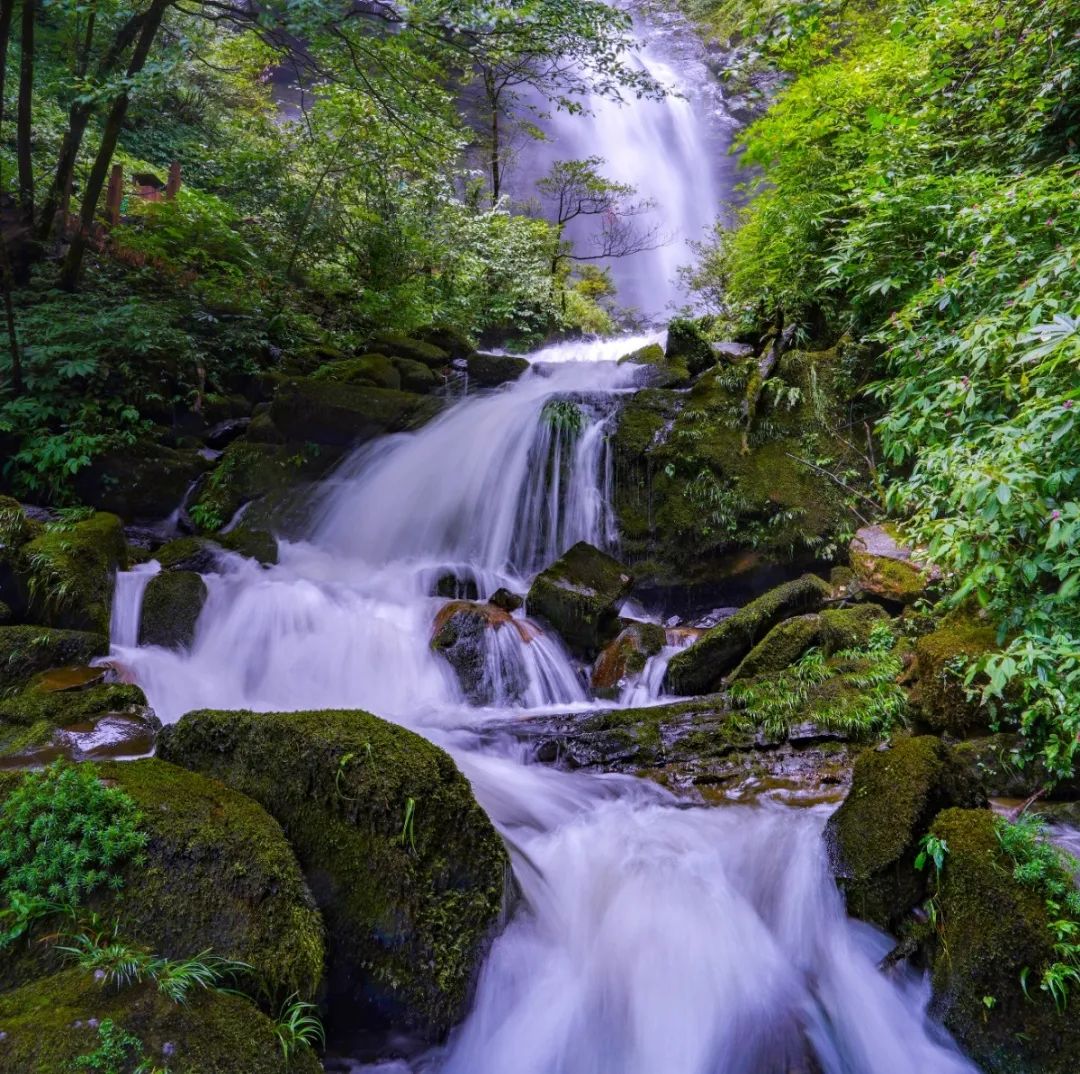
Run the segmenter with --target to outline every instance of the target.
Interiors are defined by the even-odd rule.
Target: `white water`
[[[150,581],[161,569],[156,559],[144,564],[138,564],[129,571],[119,572],[116,579],[110,618],[110,638],[113,645],[119,647],[132,647],[137,645],[145,590]]]

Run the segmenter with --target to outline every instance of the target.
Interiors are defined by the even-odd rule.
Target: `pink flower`
[[[1073,408],[1074,404],[1073,400],[1066,400],[1063,404],[1063,409],[1069,410]]]
[[[1052,521],[1057,521],[1061,516],[1061,511],[1056,509],[1051,512],[1051,517],[1050,515]]]

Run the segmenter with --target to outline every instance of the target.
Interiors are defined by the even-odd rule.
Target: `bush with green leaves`
[[[0,897],[1,945],[23,934],[33,918],[60,908],[78,908],[89,894],[101,887],[119,889],[122,885],[121,869],[129,860],[138,859],[147,837],[139,828],[140,816],[132,799],[118,788],[105,786],[92,764],[74,765],[61,760],[41,771],[28,773],[0,807]]]

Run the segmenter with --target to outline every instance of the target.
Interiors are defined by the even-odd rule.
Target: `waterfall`
[[[138,641],[143,599],[149,581],[162,569],[155,559],[147,563],[134,566],[130,571],[117,572],[110,617],[110,642],[115,647],[130,647],[138,645]]]

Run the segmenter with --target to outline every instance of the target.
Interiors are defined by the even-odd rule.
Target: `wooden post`
[[[181,184],[181,167],[180,162],[174,160],[170,165],[166,190],[166,198],[170,200],[174,199],[180,190]]]
[[[119,225],[122,193],[123,175],[122,165],[116,164],[112,168],[108,184],[106,199],[106,219],[111,226]]]

